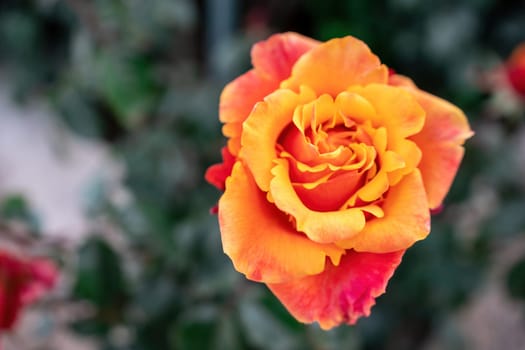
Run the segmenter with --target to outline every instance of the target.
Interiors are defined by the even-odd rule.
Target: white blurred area
[[[12,195],[22,195],[39,219],[42,233],[49,238],[57,239],[74,246],[81,243],[83,238],[91,232],[93,226],[86,214],[86,197],[94,181],[100,181],[119,188],[123,169],[104,145],[74,136],[53,114],[51,107],[42,101],[35,101],[22,105],[15,104],[10,95],[8,86],[0,80],[0,199]],[[53,312],[30,308],[21,315],[14,333],[7,335],[2,339],[5,350],[25,350],[42,349],[42,344],[46,344],[46,348],[60,350],[92,350],[98,347],[93,339],[80,339],[70,332],[65,322],[76,314],[74,305],[65,304],[54,308]],[[54,293],[62,293],[67,284],[63,275],[59,286]]]
[[[37,215],[44,233],[53,237],[77,241],[90,232],[90,225],[85,215],[85,198],[89,187],[95,180],[111,184],[119,184],[123,169],[102,144],[80,138],[72,134],[53,114],[51,107],[41,101],[35,101],[23,106],[18,105],[10,98],[8,86],[0,81],[0,198],[10,195],[20,194],[27,200],[30,207]]]

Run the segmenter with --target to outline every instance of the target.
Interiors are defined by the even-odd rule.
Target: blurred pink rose
[[[12,329],[22,309],[29,304],[34,302],[55,285],[58,276],[58,272],[55,266],[51,261],[41,258],[25,259],[0,249],[0,332]]]
[[[522,43],[514,49],[510,57],[505,64],[505,69],[508,80],[514,91],[524,99],[525,99],[525,43]]]

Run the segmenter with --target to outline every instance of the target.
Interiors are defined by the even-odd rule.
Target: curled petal
[[[250,169],[259,188],[264,191],[268,191],[271,178],[271,170],[273,166],[273,160],[277,157],[276,152],[276,141],[283,130],[291,121],[295,109],[298,104],[302,102],[303,98],[310,98],[311,94],[297,94],[289,90],[275,90],[275,92],[265,97],[264,101],[257,104],[247,120],[243,125],[243,132],[241,140],[242,148],[239,156]]]
[[[376,113],[369,119],[375,127],[385,126],[389,135],[395,136],[388,141],[395,141],[395,138],[404,138],[415,134],[422,130],[425,120],[425,112],[414,97],[404,89],[387,85],[372,84],[362,87],[355,86],[348,89],[347,91],[357,93],[363,97],[373,106]],[[392,148],[391,144],[388,148]]]
[[[276,206],[282,211],[291,215],[295,220],[297,230],[303,232],[313,241],[321,243],[330,243],[342,240],[353,236],[362,230],[365,225],[365,216],[361,208],[351,208],[338,211],[325,211],[321,212],[310,209],[303,203],[295,191],[290,181],[288,174],[288,162],[283,159],[278,159],[272,171],[274,177],[271,181],[270,188],[270,192],[274,201]]]
[[[392,171],[388,173],[389,181],[390,185],[393,186],[397,184],[401,180],[403,176],[413,171],[420,163],[422,156],[422,152],[416,143],[408,139],[397,140],[395,147],[396,155],[404,162],[404,166],[398,169]]]
[[[428,199],[428,204],[431,209],[437,208],[442,202],[452,183],[464,153],[463,145],[464,141],[473,135],[466,118],[462,111],[453,105],[435,96],[419,90],[410,90],[426,112],[426,122],[421,132],[411,138],[419,147],[422,152],[421,162],[418,166],[421,172]]]
[[[357,192],[358,197],[365,201],[369,202],[377,200],[383,193],[387,191],[389,186],[388,177],[385,171],[381,171],[375,176],[365,185]]]
[[[284,150],[299,161],[306,163],[310,163],[313,161],[318,159],[319,153],[317,149],[310,143],[306,139],[304,134],[298,129],[294,126],[290,126],[283,134],[282,139],[282,146]]]
[[[294,184],[294,188],[301,201],[310,209],[318,211],[325,211],[338,210],[348,199],[355,191],[355,189],[360,182],[362,175],[356,171],[349,171],[341,174],[335,178],[323,181],[313,188],[311,189],[304,185],[298,184]]]
[[[335,98],[335,103],[339,111],[343,116],[348,118],[362,123],[368,120],[374,120],[376,117],[376,112],[374,107],[368,100],[356,93],[349,92],[343,91]]]
[[[309,166],[296,160],[292,155],[288,153],[283,151],[278,155],[282,158],[286,158],[290,163],[290,178],[292,182],[297,183],[311,183],[320,182],[332,175],[332,171],[326,163],[315,166]]]
[[[325,270],[320,274],[281,284],[268,284],[270,289],[280,300],[290,313],[300,321],[306,323],[318,322],[323,329],[327,330],[342,323],[353,324],[361,317],[369,315],[376,298],[385,292],[386,286],[394,271],[401,261],[404,251],[395,252],[384,254],[360,253],[353,251],[348,251],[342,258],[338,267],[328,263]]]
[[[285,214],[280,211],[267,201],[265,193],[259,190],[252,177],[240,161],[234,165],[231,177],[226,181],[226,190],[219,203],[219,218],[223,247],[224,251],[231,259],[236,269],[252,280],[270,283],[278,283],[303,277],[307,275],[317,274],[324,270],[327,256],[333,264],[338,265],[344,250],[332,244],[322,244],[311,241],[304,235],[295,230]]]
[[[385,215],[381,218],[375,218],[368,221],[362,231],[358,234],[349,239],[336,243],[340,246],[346,249],[354,249],[357,251],[379,253],[384,253],[406,249],[412,245],[417,241],[425,238],[428,234],[430,230],[430,215],[427,204],[427,200],[420,173],[416,168],[412,173],[407,175],[395,186],[391,187],[385,199],[382,208]]]
[[[318,94],[327,93],[335,97],[339,93],[352,85],[374,83],[386,83],[388,74],[387,69],[380,69],[381,65],[379,59],[370,50],[367,45],[358,39],[351,37],[344,37],[346,38],[333,39],[317,46],[306,53],[297,61],[292,70],[291,77],[280,85],[283,88],[288,88],[297,91],[300,85],[306,85],[310,87]],[[380,73],[376,72],[379,68]]]

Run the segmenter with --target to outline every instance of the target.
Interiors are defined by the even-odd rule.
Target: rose
[[[6,251],[0,250],[0,332],[12,329],[22,309],[27,305],[31,304],[39,298],[48,290],[54,286],[57,278],[57,271],[54,265],[49,261],[45,259],[35,258],[30,260],[21,258]]]
[[[525,43],[523,43],[516,47],[507,61],[505,65],[505,70],[506,76],[513,90],[523,99],[525,99]]]
[[[472,134],[464,114],[453,105],[418,89],[409,79],[389,72],[363,42],[350,36],[321,43],[294,33],[276,34],[252,48],[253,69],[226,85],[220,100],[220,119],[229,144],[223,150],[223,163],[208,168],[206,179],[224,192],[218,204],[219,221],[223,248],[237,269],[252,280],[264,282],[298,320],[307,323],[317,321],[325,330],[344,322],[352,325],[360,317],[369,314],[376,297],[383,293],[405,250],[428,235],[430,228],[430,210],[439,207],[452,182],[464,152],[462,145]]]

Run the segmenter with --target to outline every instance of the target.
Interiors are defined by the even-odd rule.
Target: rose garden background
[[[50,293],[24,311],[13,330],[1,336],[5,349],[483,349],[521,349],[525,344],[525,100],[507,81],[505,66],[512,49],[525,40],[525,5],[517,1],[412,1],[408,0],[360,1],[221,1],[159,0],[155,1],[11,0],[0,2],[0,248],[11,247],[25,254],[51,257],[59,269],[59,281]],[[421,88],[449,100],[464,110],[476,134],[466,145],[465,158],[442,211],[433,216],[431,236],[409,250],[370,317],[360,320],[355,327],[343,326],[329,332],[297,323],[263,285],[252,283],[236,272],[222,251],[216,217],[208,213],[220,194],[202,178],[206,167],[218,161],[224,141],[217,118],[218,96],[224,84],[249,68],[249,47],[271,33],[290,30],[322,40],[351,34],[365,41],[382,61],[400,73],[411,77]]]

